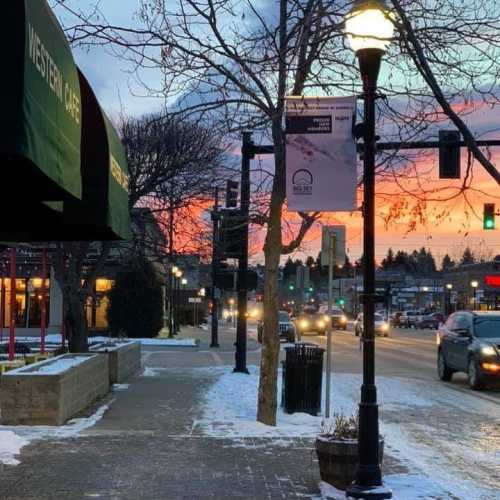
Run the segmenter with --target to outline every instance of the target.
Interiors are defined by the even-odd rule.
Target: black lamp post
[[[379,430],[377,396],[375,381],[375,323],[374,319],[376,295],[375,282],[375,157],[376,151],[375,128],[375,105],[377,81],[383,55],[391,40],[394,27],[383,0],[356,0],[345,21],[345,30],[350,44],[358,59],[363,84],[364,98],[364,201],[363,205],[364,227],[364,286],[363,301],[364,311],[363,346],[363,384],[361,388],[361,401],[359,407],[359,435],[358,439],[359,457],[359,465],[354,483],[346,489],[346,496],[361,499],[383,499],[392,498],[392,491],[383,486],[379,454]]]

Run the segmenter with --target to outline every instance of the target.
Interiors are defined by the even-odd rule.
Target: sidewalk
[[[232,440],[204,436],[195,426],[201,416],[203,396],[221,373],[218,369],[199,369],[216,365],[212,355],[206,351],[208,332],[186,329],[181,336],[201,339],[201,346],[196,349],[145,348],[143,352],[147,376],[136,377],[127,389],[114,392],[112,405],[99,422],[76,438],[35,441],[23,448],[18,467],[1,465],[0,498],[5,500],[24,499],[78,499],[93,498],[116,499],[194,499],[200,498],[231,499],[240,498],[249,499],[306,498],[318,494],[318,471],[313,461],[312,440],[295,439],[286,447],[273,445],[273,440],[250,438],[239,441],[236,447]],[[232,332],[223,330],[220,337],[221,347],[217,354],[223,362],[232,362]]]
[[[1,500],[130,499],[301,499],[344,498],[342,493],[327,489],[321,482],[313,444],[322,418],[301,414],[287,415],[279,411],[279,427],[267,427],[255,421],[260,346],[254,339],[248,339],[249,375],[233,374],[235,329],[221,327],[218,349],[210,349],[210,331],[185,327],[178,338],[194,338],[201,342],[195,347],[143,346],[143,375],[116,387],[100,420],[95,418],[79,432],[67,432],[68,427],[35,429],[0,428],[0,432],[13,432],[31,441],[18,454],[19,466],[1,465],[0,496]],[[495,460],[495,434],[500,423],[494,415],[495,404],[485,399],[480,405],[475,397],[450,391],[444,386],[422,381],[380,376],[377,383],[384,403],[381,413],[381,432],[388,438],[383,468],[385,481],[394,489],[394,498],[399,500],[432,499],[499,499]],[[357,406],[361,375],[353,373],[335,373],[332,389],[334,410],[352,414]],[[491,449],[482,450],[484,435],[462,432],[481,424],[484,432],[488,432]]]

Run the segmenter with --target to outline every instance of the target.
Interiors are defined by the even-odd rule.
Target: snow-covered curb
[[[23,447],[28,445],[33,441],[45,439],[59,439],[72,438],[76,437],[89,428],[95,425],[104,415],[113,401],[99,407],[95,413],[89,417],[72,419],[62,426],[0,426],[0,463],[8,465],[17,465],[21,462],[16,458],[19,455]]]

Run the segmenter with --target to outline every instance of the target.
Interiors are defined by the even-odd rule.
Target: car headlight
[[[329,319],[328,315],[324,315],[323,318],[324,321],[327,322],[329,321]]]
[[[381,326],[381,330],[384,331],[388,331],[389,329],[389,325],[387,323],[383,323]]]
[[[300,328],[304,329],[307,328],[308,328],[309,324],[307,320],[301,320],[299,324]]]
[[[481,346],[480,351],[482,355],[488,356],[495,355],[496,353],[496,351],[494,347],[493,346],[483,345],[485,346]]]
[[[340,321],[342,323],[347,323],[347,317],[345,316],[341,316]]]
[[[323,320],[319,320],[317,323],[317,326],[320,328],[324,328],[325,326],[325,322]]]

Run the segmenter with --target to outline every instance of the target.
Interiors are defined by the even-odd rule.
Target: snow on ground
[[[101,336],[96,336],[94,337],[89,337],[89,342],[95,343],[104,342],[116,342],[125,343],[137,341],[141,343],[141,345],[148,346],[165,346],[188,347],[195,347],[198,345],[196,339],[186,338],[179,339],[157,338],[117,338]],[[50,334],[45,337],[46,344],[47,343],[61,344],[61,334]],[[37,337],[28,337],[24,336],[22,337],[16,337],[16,342],[39,343],[41,338]],[[7,344],[7,340],[0,343]]]
[[[143,372],[140,376],[143,377],[155,377],[160,376],[161,372],[166,370],[166,368],[160,368],[146,367]]]
[[[113,384],[112,389],[114,391],[122,391],[127,390],[130,386],[130,384]]]
[[[8,465],[17,465],[21,462],[14,457],[19,455],[21,449],[29,443],[29,441],[19,436],[15,433],[11,431],[0,431],[0,463]]]
[[[500,448],[500,419],[497,403],[460,391],[440,382],[382,377],[377,378],[381,418],[380,429],[386,440],[387,452],[416,474],[389,476],[391,484],[398,493],[395,497],[403,499],[433,498],[486,499],[500,498],[499,482],[500,466],[498,455]],[[232,438],[237,446],[245,446],[244,437],[273,438],[273,445],[290,445],[293,437],[314,438],[319,432],[323,418],[300,413],[288,415],[279,407],[276,428],[255,421],[258,380],[258,367],[250,367],[250,376],[232,373],[231,368],[219,368],[220,376],[206,395],[202,418],[195,424],[204,434],[219,438]],[[331,399],[334,413],[354,414],[357,410],[361,381],[361,375],[335,373],[332,380]],[[281,372],[278,378],[278,393],[281,398]]]
[[[19,455],[23,447],[28,445],[33,441],[44,439],[59,439],[72,438],[77,436],[87,429],[95,425],[105,414],[112,402],[112,401],[99,407],[93,415],[83,418],[77,418],[70,420],[63,426],[0,426],[0,463],[8,465],[18,465],[20,462],[15,457]]]

